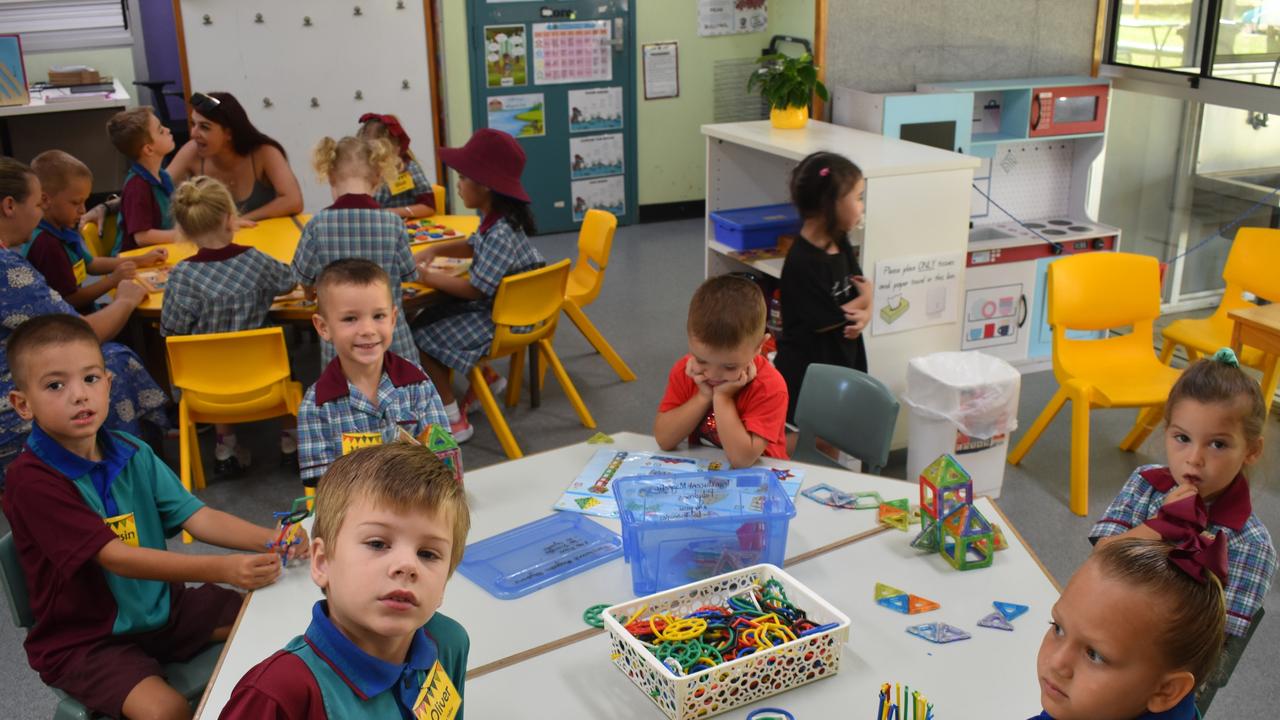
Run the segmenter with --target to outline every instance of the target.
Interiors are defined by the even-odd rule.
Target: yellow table
[[[304,225],[310,220],[311,215],[299,215],[294,217],[276,218],[259,221],[255,227],[242,229],[235,234],[234,243],[253,247],[286,264],[291,263]],[[277,320],[308,320],[314,311],[314,304],[306,302],[296,295],[282,296],[272,308],[271,317]],[[474,216],[440,215],[427,220],[445,226],[464,236],[472,234],[479,227],[479,218]],[[179,242],[163,246],[168,250],[167,266],[171,266],[194,255],[198,248],[190,242]],[[418,283],[403,283],[406,306],[411,307],[424,301],[435,291]],[[141,317],[159,317],[163,300],[163,290],[148,294],[136,311]],[[131,257],[146,254],[154,245],[120,253],[121,257]],[[429,243],[417,242],[412,245],[417,249]]]
[[[1278,368],[1280,364],[1280,304],[1272,304],[1228,311],[1228,317],[1234,321],[1232,347],[1239,356],[1244,346],[1254,347],[1262,351],[1264,356],[1261,366],[1265,369],[1261,385],[1263,391],[1265,407],[1269,413],[1275,391]]]

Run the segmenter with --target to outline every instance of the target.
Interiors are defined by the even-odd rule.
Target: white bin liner
[[[908,362],[907,389],[904,400],[914,411],[927,418],[948,420],[969,437],[986,439],[1016,430],[1021,375],[1013,366],[1000,358],[974,351],[962,352],[941,352],[913,358]]]

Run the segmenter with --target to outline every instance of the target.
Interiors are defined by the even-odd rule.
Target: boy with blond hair
[[[150,108],[140,107],[118,113],[107,122],[107,131],[113,146],[133,162],[125,178],[121,194],[116,242],[111,255],[143,246],[171,243],[176,239],[169,207],[169,199],[174,190],[173,180],[161,166],[164,158],[175,149],[175,142],[169,129],[163,125]]]
[[[723,275],[708,279],[696,290],[690,305],[687,323],[689,353],[679,359],[669,372],[668,385],[655,420],[654,435],[662,450],[673,450],[686,437],[691,445],[704,442],[723,448],[731,465],[736,468],[753,465],[761,455],[786,459],[785,422],[788,400],[787,386],[780,374],[760,352],[765,338],[765,307],[763,295],[756,284],[742,277]]]
[[[447,467],[426,447],[400,442],[355,451],[334,461],[318,484],[313,528],[311,575],[326,597],[314,605],[308,630],[249,671],[234,688],[220,718],[289,718],[297,720],[422,717],[460,720],[469,642],[465,628],[439,612],[447,583],[462,558],[470,523],[464,490]]]

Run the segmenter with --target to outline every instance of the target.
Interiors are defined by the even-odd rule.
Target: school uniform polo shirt
[[[405,207],[415,204],[422,204],[435,210],[435,198],[432,184],[427,178],[420,164],[415,159],[405,159],[404,170],[391,185],[383,183],[376,190],[373,196],[381,208],[394,208]]]
[[[1133,720],[1196,720],[1198,715],[1195,703],[1195,692],[1187,694],[1177,705],[1167,711],[1155,713],[1151,712],[1145,712]],[[1042,713],[1029,720],[1055,720],[1045,711],[1040,712]]]
[[[230,243],[218,249],[201,248],[196,254],[173,266],[163,297],[160,330],[163,336],[231,332],[262,328],[267,322],[269,312],[276,296],[290,292],[296,284],[290,267],[252,247]]]
[[[45,277],[47,284],[65,299],[77,291],[87,277],[87,267],[94,259],[85,246],[80,233],[73,228],[60,228],[42,219],[28,243],[22,246],[22,252],[30,263]]]
[[[12,530],[36,622],[24,642],[32,668],[42,673],[55,668],[67,651],[107,636],[145,632],[163,627],[170,617],[170,588],[166,582],[127,578],[105,571],[95,559],[104,546],[117,538],[133,546],[165,550],[165,540],[179,532],[184,522],[205,505],[184,489],[176,475],[141,440],[123,432],[101,430],[97,436],[103,459],[97,463],[78,456],[56,443],[35,424],[19,457],[7,468],[4,509]]]
[[[138,248],[135,234],[155,229],[166,230],[174,228],[170,208],[170,198],[174,190],[174,185],[166,169],[161,169],[158,176],[154,176],[135,161],[127,173],[123,184],[117,226],[117,237],[111,255]]]
[[[1226,630],[1229,635],[1242,636],[1246,634],[1252,617],[1261,606],[1277,568],[1277,553],[1267,528],[1252,511],[1248,484],[1242,473],[1208,507],[1208,532],[1215,534],[1225,532],[1228,542],[1228,576],[1224,586],[1227,610]],[[1121,534],[1155,517],[1162,506],[1166,495],[1176,487],[1176,482],[1167,466],[1147,465],[1136,469],[1122,489],[1090,532],[1090,540],[1095,543],[1099,538]]]
[[[734,403],[746,432],[768,440],[763,456],[787,460],[785,433],[785,423],[788,404],[788,389],[781,375],[765,357],[758,355],[754,358],[756,377],[737,391]],[[685,372],[690,355],[686,354],[675,363],[669,373],[666,389],[659,408],[659,413],[666,412],[682,405],[698,393],[697,385]],[[692,448],[704,440],[717,447],[723,447],[719,437],[716,417],[713,407],[689,436],[688,442]]]
[[[222,718],[289,718],[293,720],[320,720],[324,718],[394,718],[398,710],[400,718],[413,719],[412,709],[430,672],[437,664],[457,693],[457,714],[440,716],[442,720],[463,720],[461,703],[470,641],[464,628],[452,619],[437,612],[415,632],[404,664],[392,664],[364,652],[338,630],[329,617],[327,600],[314,604],[311,622],[304,635],[294,638],[282,649],[251,669],[237,684],[221,714]]]
[[[383,369],[377,392],[376,405],[345,377],[338,357],[331,361],[315,384],[308,388],[298,413],[299,457],[302,478],[305,484],[313,485],[335,459],[355,448],[394,442],[402,428],[416,439],[431,423],[447,429],[449,423],[436,389],[428,377],[420,368],[391,352],[384,354]]]

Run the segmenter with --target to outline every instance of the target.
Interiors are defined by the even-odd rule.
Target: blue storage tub
[[[783,564],[789,522],[797,510],[772,471],[761,467],[740,470],[700,472],[666,476],[641,476],[617,479],[611,484],[621,518],[624,555],[632,570],[633,590],[637,595],[649,594],[763,562],[779,566]]]
[[[777,246],[779,236],[799,233],[803,223],[792,204],[781,204],[711,212],[710,216],[715,226],[715,236],[717,241],[739,251]]]

